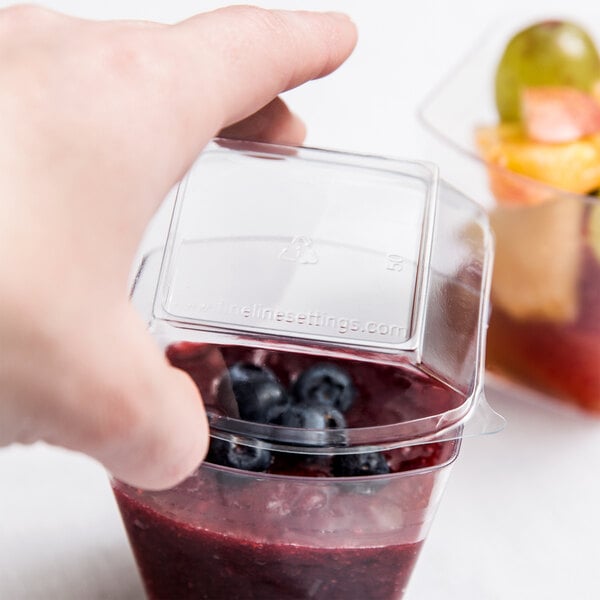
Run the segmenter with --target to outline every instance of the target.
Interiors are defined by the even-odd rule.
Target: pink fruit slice
[[[548,143],[560,143],[574,141],[586,136],[600,132],[600,105],[594,97],[574,88],[564,87],[541,86],[526,88],[522,94],[522,112],[524,125],[527,135],[531,140]]]

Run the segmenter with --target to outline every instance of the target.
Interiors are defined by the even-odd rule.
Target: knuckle
[[[106,348],[89,345],[78,346],[74,343],[66,362],[71,365],[72,382],[69,386],[74,396],[73,403],[77,410],[85,414],[82,423],[81,435],[93,449],[107,449],[121,447],[138,438],[146,423],[143,398],[145,390],[127,364],[104,356]]]
[[[137,399],[129,395],[125,395],[121,393],[115,393],[113,399],[107,402],[107,410],[105,416],[105,437],[118,441],[126,441],[135,439],[142,426],[145,421],[143,412]]]
[[[130,76],[144,70],[148,62],[146,45],[142,43],[141,36],[130,32],[126,34],[119,32],[112,35],[106,47],[106,62],[108,67],[126,76]]]
[[[112,447],[119,447],[136,439],[144,421],[144,415],[138,401],[127,392],[125,387],[109,386],[100,386],[96,391],[92,392],[93,402],[98,402],[97,415],[88,434],[88,440],[92,446],[101,448]]]
[[[277,85],[281,87],[285,87],[287,74],[291,68],[288,63],[289,55],[294,55],[298,44],[298,32],[286,16],[280,12],[253,6],[232,6],[226,10],[231,10],[234,18],[230,21],[240,24],[235,29],[230,31],[229,45],[231,56],[243,56],[247,51],[248,40],[258,40],[267,48],[281,47],[288,50],[284,53],[272,51],[269,52],[269,60],[274,65],[269,75],[276,80],[283,78]],[[240,29],[246,35],[239,35]]]
[[[161,36],[155,34],[155,30],[150,29],[146,30],[134,28],[112,33],[103,51],[103,63],[111,78],[123,83],[130,89],[142,87],[147,88],[155,88],[164,84],[166,74],[163,57],[168,55],[168,51],[164,50]]]
[[[158,42],[157,36],[152,35],[152,32],[141,29],[136,31],[128,30],[118,30],[113,32],[107,45],[107,55],[109,64],[123,71],[126,75],[147,70],[154,64],[158,52],[156,46]]]
[[[271,32],[281,33],[282,32],[289,32],[289,26],[287,22],[279,12],[252,6],[241,6],[237,7],[241,17],[247,19],[254,25],[261,29]]]

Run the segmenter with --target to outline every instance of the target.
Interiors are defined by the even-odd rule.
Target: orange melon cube
[[[586,194],[600,187],[600,134],[591,135],[571,142],[549,144],[528,139],[521,125],[512,123],[478,128],[476,135],[476,143],[483,158],[490,166],[490,179],[494,193],[500,202],[530,204],[534,204],[547,200],[550,192],[511,174],[516,173],[538,181],[558,189],[579,194]]]

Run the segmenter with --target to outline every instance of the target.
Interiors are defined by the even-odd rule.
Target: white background
[[[493,406],[507,417],[509,427],[498,435],[466,440],[411,583],[406,600],[439,600],[459,598],[474,600],[583,600],[600,598],[600,422],[514,396],[488,392]],[[455,173],[443,170],[451,163],[450,150],[429,135],[415,117],[420,102],[477,41],[482,31],[506,14],[543,17],[566,15],[585,17],[588,1],[529,0],[525,9],[522,0],[355,1],[291,2],[261,2],[261,6],[346,10],[359,26],[360,42],[355,54],[337,74],[286,95],[290,105],[309,125],[308,145],[432,160],[440,164],[443,175],[460,186]],[[16,447],[0,450],[0,598],[8,600],[58,600],[143,599],[143,593],[104,470],[86,457],[39,445],[27,448]],[[65,12],[93,18],[140,18],[172,22],[223,4],[218,2],[58,0],[42,3]],[[163,230],[167,209],[162,210],[149,236],[157,240]]]

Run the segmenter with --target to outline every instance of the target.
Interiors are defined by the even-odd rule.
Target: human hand
[[[187,374],[171,367],[128,302],[127,280],[133,258],[149,218],[211,137],[224,128],[227,135],[298,144],[303,140],[304,128],[276,94],[333,71],[350,53],[355,43],[355,29],[346,17],[328,13],[278,12],[237,6],[200,15],[175,25],[125,21],[95,22],[72,18],[39,8],[21,6],[0,10],[0,169],[0,282],[0,443],[44,441],[87,453],[102,462],[115,476],[138,487],[161,488],[174,484],[191,472],[205,455],[208,437],[205,413],[196,388]]]

